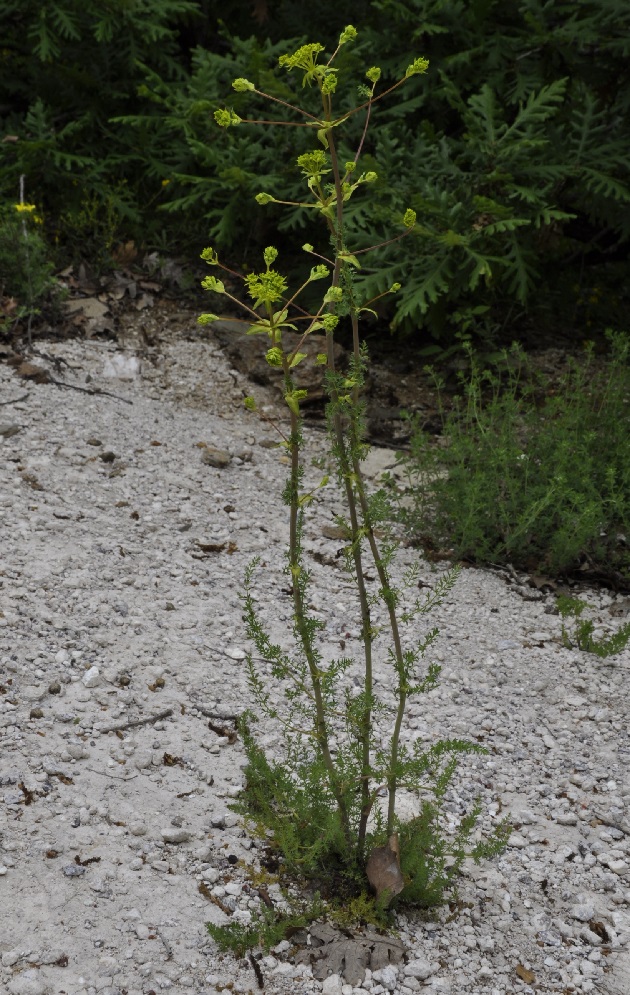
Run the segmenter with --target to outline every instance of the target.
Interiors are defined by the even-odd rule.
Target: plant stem
[[[327,770],[331,789],[337,803],[343,831],[346,840],[350,845],[350,830],[347,806],[341,788],[330,749],[328,728],[324,703],[321,688],[321,676],[308,628],[303,598],[303,590],[299,578],[301,567],[301,556],[299,532],[299,516],[300,444],[301,440],[299,416],[291,409],[290,414],[291,435],[289,440],[291,457],[290,480],[290,517],[289,564],[291,576],[294,613],[296,625],[307,662],[311,679],[315,705],[315,731],[317,743]],[[290,371],[285,358],[284,363],[285,380],[290,381]]]
[[[360,723],[359,737],[362,761],[361,802],[361,813],[357,841],[357,856],[362,859],[368,820],[372,805],[370,794],[371,762],[371,740],[373,685],[372,643],[373,633],[368,595],[364,580],[359,519],[355,497],[355,487],[361,478],[361,471],[357,461],[348,458],[347,447],[339,404],[339,396],[333,380],[331,391],[332,423],[337,446],[339,465],[343,479],[350,520],[352,540],[352,550],[361,615],[364,650],[364,705]],[[337,227],[330,223],[335,246],[335,266],[333,276],[333,286],[340,286],[341,264],[340,253],[343,249],[343,214],[342,183],[333,135],[330,131],[328,137],[337,201]],[[334,374],[335,369],[333,337],[331,333],[327,337],[327,354],[329,371]],[[360,353],[357,324],[354,346],[355,362],[360,362]],[[354,395],[353,410],[358,400],[358,388]],[[351,433],[350,444],[351,453],[354,441]],[[351,416],[351,424],[357,420]]]

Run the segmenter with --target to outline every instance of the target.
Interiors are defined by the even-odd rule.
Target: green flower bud
[[[233,81],[232,86],[237,92],[253,91],[255,88],[254,84],[248,80],[243,78],[238,78]]]
[[[324,94],[331,94],[335,92],[338,80],[337,77],[337,70],[328,70],[326,75],[321,84],[321,92]]]
[[[393,283],[389,290],[390,293],[394,293],[398,292],[401,288],[401,284],[396,282],[397,283]]]
[[[411,228],[415,225],[417,216],[415,211],[412,209],[407,209],[403,217],[403,223],[406,228]]]
[[[336,286],[331,286],[327,291],[324,297],[324,303],[337,303],[342,301],[343,297],[343,288]]]
[[[357,36],[357,31],[355,27],[351,25],[347,25],[340,35],[339,42],[340,46],[348,42],[355,40]]]
[[[242,120],[234,111],[225,109],[219,109],[214,112],[214,118],[217,124],[221,127],[228,127],[240,124]]]
[[[313,245],[309,243],[303,243],[302,248],[305,252],[309,253],[313,253],[314,249]]]
[[[244,398],[244,405],[247,410],[254,411],[256,410],[256,402],[254,397],[249,396]]]
[[[380,67],[371,67],[366,73],[366,78],[373,83],[377,83],[381,77],[381,71]]]
[[[203,325],[211,323],[219,319],[219,315],[209,313],[205,313],[199,315],[197,319],[197,323]]]
[[[344,164],[344,166],[346,173],[351,173],[354,171],[356,167],[356,163],[353,161],[349,161]]]
[[[222,281],[213,276],[208,276],[203,279],[201,284],[203,288],[209,291],[221,294],[225,294],[225,288]]]
[[[213,248],[208,247],[203,250],[200,257],[210,265],[218,265],[218,256],[216,252]]]
[[[266,266],[269,268],[273,263],[276,259],[278,255],[278,251],[275,247],[272,246],[265,248],[263,255]]]
[[[275,198],[271,195],[264,192],[256,194],[255,199],[258,204],[263,206],[270,203],[274,202]]]
[[[326,333],[332,333],[335,329],[339,321],[339,316],[329,313],[324,315],[322,320]]]
[[[313,281],[329,277],[329,269],[327,265],[323,264],[319,264],[311,269],[310,278]]]
[[[368,183],[375,182],[378,178],[378,174],[374,171],[368,171],[363,177],[364,182]]]
[[[414,60],[414,62],[408,66],[405,72],[405,79],[417,74],[422,74],[426,72],[430,62],[425,58],[420,57]]]
[[[267,363],[272,367],[277,368],[281,368],[283,364],[283,350],[278,346],[274,346],[267,351],[266,358]]]

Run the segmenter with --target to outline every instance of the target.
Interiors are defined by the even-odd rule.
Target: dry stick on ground
[[[10,400],[0,401],[0,406],[20,403],[28,399],[30,395],[28,392],[20,397]]]
[[[92,395],[100,395],[110,397],[133,406],[133,401],[111,392],[96,387],[94,388],[87,388],[54,379],[48,373],[49,382],[54,385],[65,388],[74,390]]]
[[[168,708],[160,712],[143,718],[126,721],[127,722],[106,727],[99,730],[100,733],[106,733],[120,731],[140,726],[154,722],[170,716],[174,713],[172,708]]]

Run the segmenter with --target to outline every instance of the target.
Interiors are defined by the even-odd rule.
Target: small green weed
[[[16,306],[7,310],[7,317],[3,320],[0,313],[0,330],[26,320],[29,339],[33,319],[39,314],[43,302],[57,286],[53,274],[53,266],[47,245],[41,231],[42,219],[35,204],[25,202],[22,177],[20,200],[15,204],[0,205],[0,300],[4,297],[14,300]]]
[[[594,625],[593,620],[581,618],[583,611],[588,607],[587,603],[579,599],[562,595],[557,597],[557,607],[562,619],[571,618],[575,620],[574,633],[570,635],[564,624],[562,626],[562,637],[564,646],[571,649],[576,646],[581,650],[595,654],[600,658],[604,658],[618,654],[627,646],[630,639],[630,623],[625,624],[609,638],[603,638],[598,640],[593,637]]]

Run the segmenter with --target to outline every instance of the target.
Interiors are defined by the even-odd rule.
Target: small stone
[[[187,842],[191,839],[192,835],[188,830],[175,828],[173,829],[162,829],[161,834],[162,838],[165,843],[174,844],[178,844]]]
[[[226,655],[231,659],[238,661],[244,660],[247,655],[245,651],[238,647],[232,647],[226,651]]]
[[[20,427],[16,424],[2,424],[0,427],[0,437],[7,438],[14,436],[20,432]]]
[[[339,975],[333,974],[324,980],[322,984],[322,995],[342,995],[342,991],[343,983]]]
[[[137,937],[141,940],[147,940],[150,934],[148,927],[144,924],[140,923],[135,927],[135,932]]]
[[[587,922],[593,919],[594,913],[595,912],[593,904],[589,903],[573,906],[569,914],[573,918],[583,922]]]
[[[100,447],[102,444],[101,440],[95,437],[90,437],[90,438],[86,440],[86,444],[92,446],[96,447]]]
[[[130,833],[135,836],[141,836],[147,833],[147,827],[143,822],[139,821],[135,821],[130,824],[128,828]]]
[[[521,809],[516,812],[515,816],[517,821],[523,825],[533,825],[538,821],[537,818],[533,812],[527,809]]]
[[[609,870],[617,874],[622,873],[626,868],[628,866],[625,860],[621,859],[613,859],[608,861],[608,866]]]
[[[53,681],[48,688],[48,693],[52,695],[58,695],[61,691],[61,685],[59,681]]]
[[[12,995],[45,995],[47,988],[46,984],[38,977],[38,971],[34,970],[28,970],[10,980],[7,987],[7,991]]]
[[[571,812],[561,812],[556,814],[555,818],[558,825],[567,826],[573,826],[577,825],[578,820],[576,815]]]
[[[397,985],[398,973],[397,968],[391,965],[387,965],[381,969],[373,972],[372,976],[373,980],[380,984],[389,991],[394,991]]]
[[[508,842],[508,846],[520,849],[524,848],[528,846],[528,842],[521,834],[517,833],[512,833],[509,838]]]
[[[105,463],[113,463],[117,459],[117,455],[111,451],[106,451],[99,454],[99,458]]]
[[[222,469],[227,467],[230,463],[232,458],[229,452],[217,448],[212,446],[204,446],[202,453],[202,462],[207,465]]]
[[[83,676],[82,681],[83,685],[87,688],[93,688],[98,686],[101,682],[99,667],[93,666],[87,670]]]
[[[86,868],[80,865],[76,864],[70,864],[72,865],[67,865],[62,868],[63,874],[68,877],[77,877],[81,876],[86,873]]]
[[[407,977],[411,977],[422,981],[425,980],[435,973],[436,968],[435,968],[426,960],[419,958],[408,963],[404,968],[404,975]]]
[[[0,876],[5,876],[7,873],[8,868],[4,864],[0,864]]]
[[[44,714],[42,708],[32,708],[29,714],[29,719],[38,719],[42,718]]]

